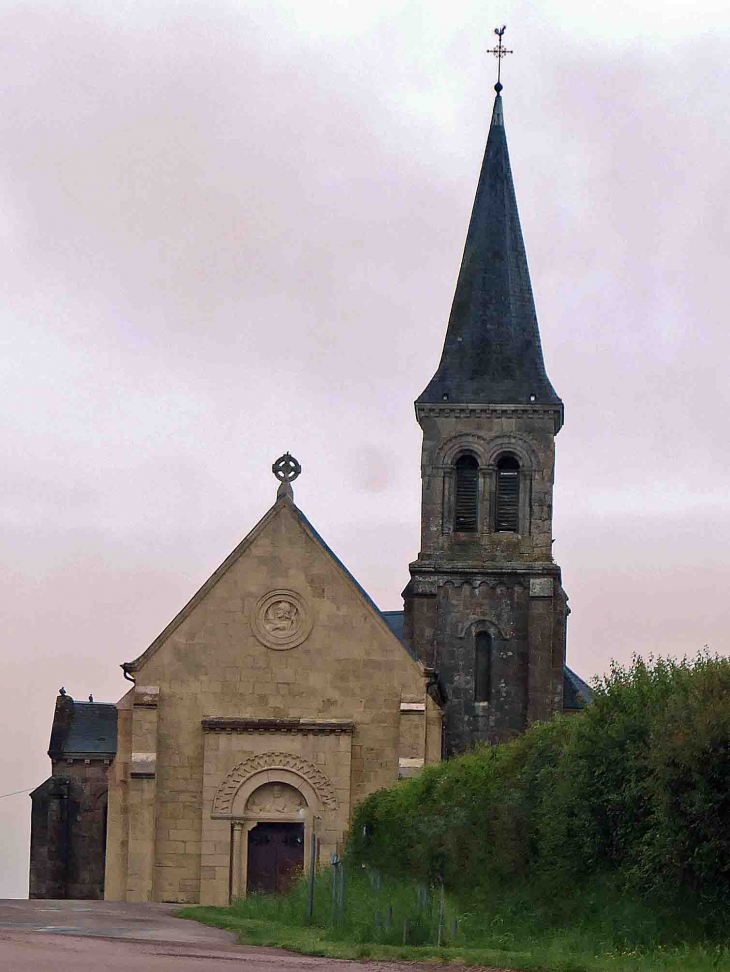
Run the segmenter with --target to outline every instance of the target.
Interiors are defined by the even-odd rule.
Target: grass
[[[179,915],[238,933],[240,943],[287,948],[300,953],[346,959],[456,963],[466,966],[489,966],[539,972],[730,972],[730,951],[726,943],[660,944],[652,925],[640,944],[629,943],[630,933],[621,929],[631,919],[628,908],[622,913],[620,902],[607,905],[611,911],[560,929],[520,909],[509,912],[485,909],[466,911],[451,896],[445,896],[445,918],[438,946],[440,892],[405,883],[382,882],[360,869],[348,870],[344,921],[333,909],[331,869],[323,870],[317,875],[313,921],[306,923],[307,882],[301,879],[285,896],[252,895],[227,908],[205,906],[184,908]],[[403,944],[404,924],[407,942]]]

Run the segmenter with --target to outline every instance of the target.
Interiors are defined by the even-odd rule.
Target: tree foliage
[[[605,884],[670,916],[679,915],[708,929],[720,926],[730,904],[730,660],[703,653],[692,661],[635,658],[630,666],[613,665],[608,675],[594,683],[594,703],[584,712],[538,724],[509,744],[479,748],[461,757],[424,770],[421,776],[369,796],[356,811],[349,849],[354,858],[393,875],[409,874],[427,882],[441,876],[453,891],[485,896],[516,895],[531,906],[574,909],[590,897],[590,888]]]

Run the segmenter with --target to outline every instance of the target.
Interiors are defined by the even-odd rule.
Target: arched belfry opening
[[[520,481],[520,464],[514,456],[506,455],[500,458],[497,463],[495,509],[495,531],[519,533]]]
[[[477,461],[472,455],[462,455],[455,463],[456,482],[455,497],[455,517],[454,528],[456,532],[467,533],[475,533],[478,529],[478,496],[479,466]]]

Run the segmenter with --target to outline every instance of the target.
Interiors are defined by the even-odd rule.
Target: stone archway
[[[338,806],[337,796],[330,780],[316,767],[301,757],[281,752],[270,752],[244,760],[232,769],[217,788],[211,810],[211,818],[232,820],[231,871],[231,895],[233,899],[247,895],[251,876],[255,890],[281,890],[293,870],[310,866],[313,823],[322,810],[336,810]],[[267,876],[262,874],[262,869],[267,863],[274,870]],[[249,869],[249,853],[251,857],[252,874]]]
[[[250,794],[264,782],[292,783],[298,789],[305,788],[303,792],[310,791],[317,805],[335,811],[338,807],[337,797],[331,781],[314,765],[300,756],[279,752],[268,752],[243,761],[230,770],[218,787],[213,802],[211,817],[222,818],[239,816]],[[313,806],[312,800],[308,799],[307,804]]]

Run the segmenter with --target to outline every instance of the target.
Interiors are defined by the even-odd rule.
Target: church
[[[32,793],[30,897],[224,904],[249,892],[282,890],[297,871],[342,849],[353,810],[366,795],[480,743],[508,741],[534,722],[590,703],[590,690],[566,665],[567,599],[552,552],[554,441],[563,424],[563,404],[547,377],[513,184],[499,84],[440,364],[414,407],[423,434],[420,548],[403,594],[404,610],[381,612],[294,502],[294,488],[302,466],[287,452],[272,466],[278,485],[274,504],[144,653],[121,664],[130,689],[117,704],[76,701],[62,689],[56,703],[49,750],[53,774]]]

